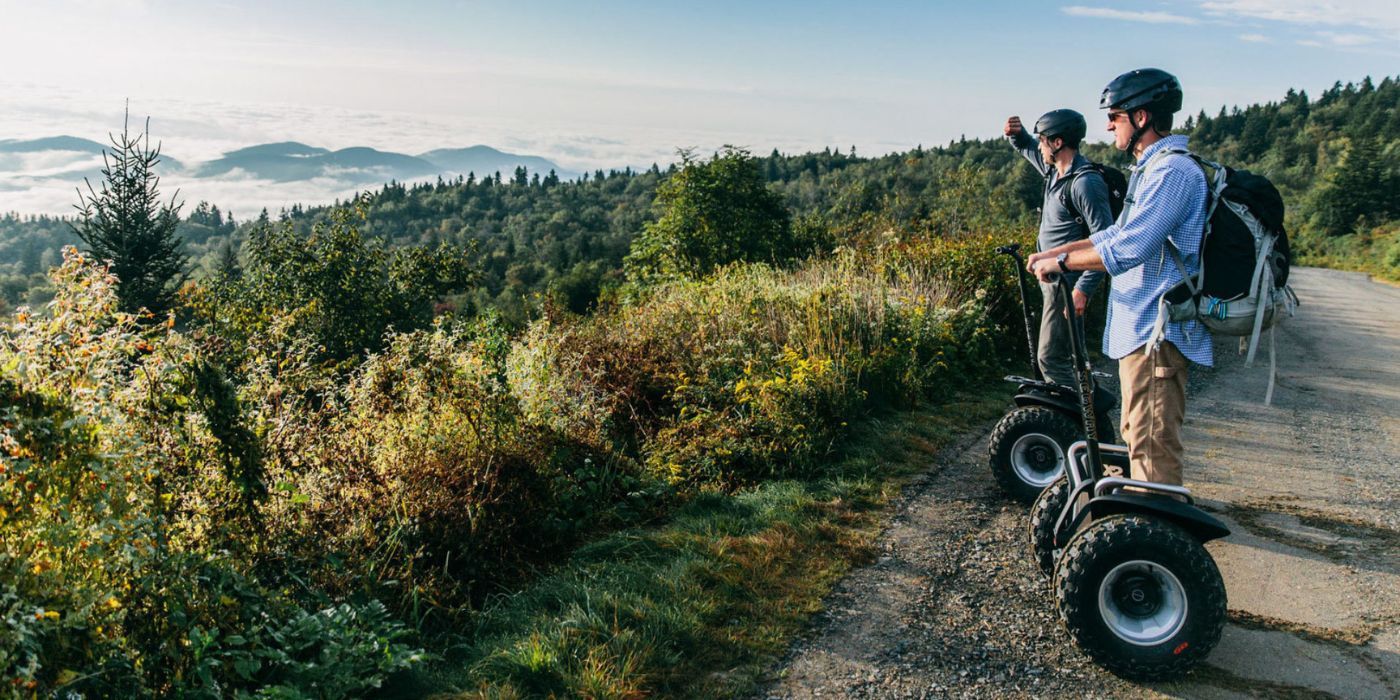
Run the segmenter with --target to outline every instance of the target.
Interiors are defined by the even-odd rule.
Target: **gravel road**
[[[1244,367],[1233,341],[1217,341],[1217,368],[1192,372],[1186,429],[1187,481],[1202,505],[1230,524],[1233,536],[1208,545],[1225,578],[1231,615],[1221,643],[1200,669],[1172,683],[1146,685],[1125,681],[1096,667],[1074,649],[1060,625],[1049,584],[1034,571],[1025,546],[1026,507],[1004,500],[985,470],[988,425],[941,453],[924,476],[908,488],[880,542],[878,560],[845,578],[757,698],[1076,697],[1291,698],[1398,698],[1400,688],[1400,289],[1369,281],[1363,274],[1297,268],[1292,282],[1304,305],[1277,333],[1278,375],[1272,406],[1264,406],[1268,362],[1267,341],[1254,367]]]

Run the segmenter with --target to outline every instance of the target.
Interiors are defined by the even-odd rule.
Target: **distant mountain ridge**
[[[553,170],[562,178],[568,179],[577,175],[540,156],[513,154],[483,145],[460,148],[437,149],[416,156],[364,147],[351,147],[333,151],[298,142],[290,141],[255,145],[227,152],[218,158],[186,168],[180,161],[162,154],[165,173],[182,172],[196,178],[222,177],[237,172],[252,178],[284,183],[329,178],[360,184],[376,184],[392,181],[416,180],[436,176],[448,178],[474,173],[480,177],[499,172],[509,176],[518,167],[525,167],[529,172],[543,174]],[[0,140],[0,161],[0,174],[20,174],[24,157],[48,152],[99,155],[111,146],[87,139],[65,135],[27,140]],[[52,173],[47,177],[88,176],[90,167],[70,172]]]
[[[367,182],[420,178],[444,173],[434,163],[408,155],[380,151],[366,147],[354,147],[333,151],[296,142],[285,142],[250,147],[225,153],[221,158],[198,165],[193,174],[197,177],[216,177],[238,170],[257,178],[281,182],[289,182],[331,176]]]
[[[82,152],[99,154],[107,147],[98,142],[83,138],[64,135],[63,136],[49,137],[30,140],[22,140],[10,139],[0,140],[0,153],[33,153],[47,151],[61,151]]]
[[[465,148],[453,149],[439,149],[420,154],[419,158],[447,169],[450,173],[464,175],[470,173],[475,173],[480,176],[500,171],[504,174],[511,174],[516,167],[523,166],[530,172],[543,174],[553,170],[561,177],[570,177],[575,174],[563,172],[556,164],[542,157],[520,155],[507,153],[485,145],[476,145]]]

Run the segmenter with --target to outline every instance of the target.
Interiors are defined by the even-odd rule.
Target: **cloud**
[[[1254,33],[1248,33],[1244,34],[1240,34],[1238,38],[1243,41],[1253,43],[1272,43],[1272,39],[1269,37],[1262,34]]]
[[[1196,18],[1164,12],[1148,11],[1127,11],[1108,8],[1080,6],[1068,6],[1062,8],[1062,12],[1071,16],[1086,17],[1158,24],[1177,24],[1192,25],[1200,23]]]
[[[1377,40],[1375,36],[1352,33],[1348,33],[1324,31],[1317,34],[1326,39],[1331,45],[1345,47],[1351,47],[1362,46],[1374,43]]]
[[[50,150],[24,153],[0,154],[0,177],[9,174],[21,174],[33,177],[60,177],[66,174],[95,172],[100,170],[104,162],[100,155],[85,152]]]
[[[1388,0],[1334,0],[1322,3],[1306,0],[1208,0],[1199,4],[1206,13],[1228,17],[1238,17],[1267,20],[1294,24],[1357,25],[1361,26],[1368,25],[1391,29],[1400,28],[1400,5]]]
[[[1260,20],[1295,26],[1306,29],[1322,26],[1349,29],[1350,31],[1333,34],[1319,33],[1318,37],[1298,42],[1303,45],[1316,46],[1356,47],[1385,39],[1392,40],[1400,39],[1400,4],[1390,0],[1332,0],[1320,3],[1310,0],[1208,0],[1199,4],[1207,15],[1226,20]]]

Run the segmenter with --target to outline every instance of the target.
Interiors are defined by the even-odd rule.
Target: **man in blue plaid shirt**
[[[1207,366],[1213,365],[1212,338],[1200,322],[1167,323],[1162,334],[1155,333],[1161,296],[1183,279],[1165,249],[1168,239],[1177,247],[1192,275],[1198,269],[1206,211],[1207,185],[1203,171],[1186,155],[1187,137],[1170,134],[1173,116],[1182,106],[1182,90],[1175,76],[1158,69],[1140,69],[1117,77],[1103,92],[1100,107],[1108,110],[1108,130],[1114,134],[1115,147],[1136,156],[1125,206],[1115,224],[1085,239],[1031,255],[1027,265],[1043,282],[1055,274],[1078,270],[1105,270],[1112,276],[1104,353],[1118,361],[1123,398],[1120,433],[1128,446],[1133,479],[1182,485],[1183,452],[1180,435],[1184,417],[1188,361]]]

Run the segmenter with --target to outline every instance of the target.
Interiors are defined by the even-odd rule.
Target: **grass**
[[[445,697],[478,698],[556,697],[629,698],[652,696],[691,698],[736,697],[752,691],[846,571],[872,560],[872,546],[890,514],[890,505],[911,478],[929,468],[934,454],[960,432],[996,417],[1006,406],[1005,386],[990,381],[930,408],[868,420],[856,429],[843,457],[815,479],[773,481],[732,495],[708,494],[695,497],[663,525],[619,532],[577,550],[567,562],[518,593],[495,600],[478,614],[475,629],[464,632],[462,643],[443,652],[443,660],[416,691],[435,690]]]
[[[1400,224],[1393,223],[1362,229],[1345,236],[1327,237],[1320,234],[1300,234],[1294,244],[1298,259],[1296,264],[1369,273],[1373,278],[1395,285],[1400,283]]]

